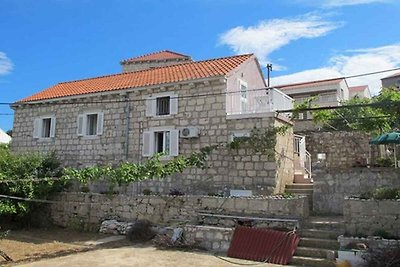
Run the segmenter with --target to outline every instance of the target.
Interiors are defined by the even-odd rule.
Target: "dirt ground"
[[[95,233],[87,233],[57,228],[44,230],[40,229],[20,230],[11,231],[6,238],[0,240],[0,249],[6,253],[15,261],[11,264],[7,264],[7,266],[22,262],[38,260],[44,258],[50,258],[90,250],[95,248],[85,243],[107,237],[109,236]],[[0,256],[0,266],[5,266],[7,262]]]
[[[231,263],[226,262],[210,254],[202,252],[187,252],[175,250],[171,250],[157,249],[150,243],[138,245],[133,245],[126,240],[122,240],[101,245],[94,246],[93,242],[107,238],[111,236],[92,233],[87,233],[55,228],[57,229],[20,231],[13,231],[4,239],[0,241],[0,249],[6,252],[15,261],[12,263],[7,263],[2,259],[0,259],[0,266],[37,267],[95,267],[155,266],[159,267],[178,266],[209,267],[207,266],[219,267],[238,266]],[[228,259],[237,263],[254,264],[254,262],[244,261],[236,259]],[[278,266],[280,265],[264,264],[261,266]]]

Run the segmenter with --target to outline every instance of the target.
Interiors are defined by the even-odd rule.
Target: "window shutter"
[[[56,123],[56,117],[51,117],[50,128],[50,137],[53,138],[55,137]]]
[[[154,153],[154,133],[150,131],[144,131],[143,134],[143,142],[142,155],[146,157],[152,156]]]
[[[151,117],[155,116],[156,112],[156,98],[149,98],[151,97],[147,98],[145,102],[146,102],[146,115],[147,117]]]
[[[85,115],[81,114],[82,115],[78,115],[77,120],[77,135],[79,136],[83,136],[84,134],[85,127],[84,122]]]
[[[103,133],[104,118],[104,114],[103,112],[99,112],[97,115],[97,132],[96,130],[97,135],[102,135]]]
[[[177,114],[178,112],[178,95],[171,95],[170,100],[170,114]]]
[[[179,130],[171,130],[170,133],[170,156],[178,156],[179,154]]]
[[[40,125],[41,119],[37,118],[35,118],[34,121],[33,137],[34,138],[39,138],[40,136]]]

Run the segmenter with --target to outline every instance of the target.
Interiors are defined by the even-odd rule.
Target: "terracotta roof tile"
[[[71,96],[81,95],[102,92],[149,86],[205,78],[217,76],[222,76],[227,74],[251,57],[253,54],[247,54],[202,61],[185,63],[185,64],[162,67],[140,71],[117,74],[60,83],[17,102],[27,102]]]
[[[163,50],[163,51],[156,52],[144,55],[139,56],[124,60],[120,63],[140,62],[143,61],[154,61],[159,60],[178,59],[191,59],[190,56],[167,50]]]
[[[336,84],[340,83],[343,79],[344,78],[333,78],[335,79],[330,79],[320,80],[305,82],[289,84],[274,86],[272,87],[274,87],[281,90],[290,89],[300,88],[313,87],[323,85]]]

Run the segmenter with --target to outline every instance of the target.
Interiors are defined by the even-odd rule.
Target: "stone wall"
[[[371,249],[386,249],[390,247],[396,247],[400,246],[400,240],[388,239],[379,239],[373,236],[370,236],[366,238],[362,237],[348,237],[342,235],[338,237],[338,241],[339,243],[341,248],[344,248],[350,244],[354,244],[361,243],[365,244]]]
[[[298,197],[290,199],[275,196],[246,198],[195,196],[137,196],[133,197],[122,195],[111,196],[100,194],[70,193],[61,193],[53,199],[58,202],[50,205],[51,217],[55,224],[66,227],[73,227],[87,229],[97,229],[103,220],[107,218],[118,218],[121,220],[130,221],[138,219],[146,219],[156,223],[161,223],[171,221],[184,221],[196,223],[198,219],[198,212],[206,210],[211,212],[216,210],[218,213],[233,214],[239,214],[249,216],[303,218],[307,218],[309,212],[306,197]]]
[[[324,153],[326,157],[319,165],[320,168],[335,169],[342,168],[344,169],[352,167],[356,165],[358,161],[366,161],[367,157],[370,163],[375,161],[378,156],[378,146],[372,146],[368,143],[372,138],[370,134],[359,132],[335,131],[308,131],[304,132],[295,132],[298,134],[306,136],[306,149],[310,152],[312,161],[315,166],[318,160],[317,154]]]
[[[369,200],[352,198],[346,198],[343,206],[345,225],[346,232],[351,235],[357,236],[362,235],[374,235],[374,232],[383,230],[393,236],[400,237],[400,200],[379,200],[367,199]]]
[[[65,166],[81,167],[99,164],[113,165],[123,161],[142,162],[148,159],[143,156],[143,132],[151,129],[167,127],[177,130],[190,126],[199,127],[200,137],[187,139],[179,138],[179,154],[187,155],[209,145],[231,142],[232,133],[237,130],[250,130],[256,127],[268,128],[280,124],[291,126],[287,121],[276,118],[274,113],[261,114],[256,118],[248,118],[244,117],[236,119],[228,118],[226,111],[226,97],[223,93],[227,90],[227,80],[219,78],[215,78],[202,81],[184,82],[180,84],[150,87],[82,98],[59,100],[49,103],[45,103],[15,106],[15,116],[13,132],[12,150],[18,153],[55,151]],[[228,149],[221,149],[213,153],[209,158],[210,168],[185,170],[182,174],[173,175],[161,181],[157,180],[144,182],[128,188],[132,192],[141,194],[144,188],[160,193],[168,193],[172,189],[178,189],[186,193],[197,194],[219,193],[231,189],[249,189],[258,194],[266,194],[283,192],[284,184],[292,182],[291,172],[293,163],[282,158],[291,158],[293,138],[290,130],[288,134],[279,137],[278,147],[281,154],[280,159],[268,158],[249,149],[242,149],[235,151]],[[173,115],[150,117],[146,116],[146,99],[160,93],[176,93],[178,97],[185,96],[202,95],[203,97],[186,97],[178,99],[178,113]],[[104,125],[103,134],[96,136],[77,136],[77,120],[78,114],[98,109],[104,113]],[[32,137],[34,118],[50,113],[56,117],[55,138],[38,139]],[[256,65],[255,59],[246,63],[243,69],[238,69],[241,79],[248,82],[250,88],[256,86],[254,74],[250,65]]]
[[[322,170],[314,171],[313,177],[314,181],[313,204],[313,210],[318,213],[325,214],[332,213],[339,214],[343,214],[343,204],[345,196],[348,196],[358,194],[372,190],[378,187],[386,186],[393,187],[400,187],[400,172],[393,168],[352,168],[345,170]]]
[[[234,228],[225,228],[208,226],[194,225],[187,225],[183,227],[184,231],[184,235],[185,239],[188,244],[195,244],[210,251],[217,252],[227,252],[229,248],[231,240],[234,230]]]

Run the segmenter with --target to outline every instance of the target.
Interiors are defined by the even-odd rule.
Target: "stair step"
[[[313,187],[313,184],[305,183],[306,184],[296,183],[294,184],[286,185],[286,189],[311,189],[312,191]]]
[[[298,246],[295,253],[296,256],[310,257],[326,259],[332,260],[336,259],[337,255],[337,251],[336,250],[317,248],[304,247]]]
[[[324,230],[318,229],[301,229],[299,234],[300,234],[301,237],[307,237],[324,239],[337,240],[337,237],[341,234],[339,234],[335,231]]]
[[[303,188],[287,188],[285,191],[285,192],[295,194],[301,194],[312,195],[313,193],[313,189]]]
[[[297,256],[293,256],[292,260],[290,261],[290,265],[300,266],[321,267],[332,267],[336,266],[335,263],[335,261],[331,260],[317,258],[309,257]]]
[[[339,248],[339,243],[335,240],[325,239],[306,237],[301,237],[300,240],[299,246],[305,247],[318,248],[329,249],[334,250],[338,250]]]
[[[343,217],[310,217],[303,223],[302,228],[305,229],[313,229],[324,230],[333,231],[340,235],[344,233],[344,227],[345,229],[344,221]]]

